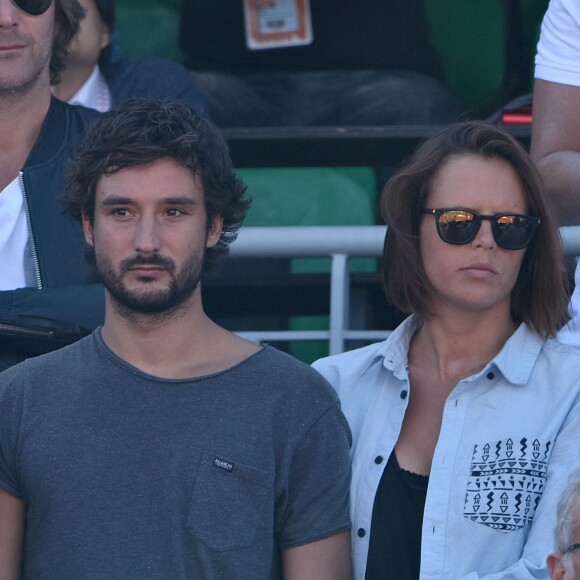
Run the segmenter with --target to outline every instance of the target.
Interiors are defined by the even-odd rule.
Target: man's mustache
[[[153,265],[158,266],[166,270],[171,274],[175,271],[175,264],[173,260],[160,255],[152,255],[150,256],[136,256],[124,259],[120,265],[120,270],[122,274],[126,273],[127,271],[136,267]]]

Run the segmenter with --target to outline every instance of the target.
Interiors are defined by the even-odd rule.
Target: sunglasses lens
[[[26,13],[33,16],[37,16],[42,14],[47,11],[51,4],[52,0],[12,0],[15,5],[21,10]]]
[[[525,248],[533,237],[536,227],[540,223],[538,218],[524,215],[512,214],[497,215],[493,216],[477,214],[468,210],[458,209],[446,209],[436,210],[426,209],[425,213],[435,215],[438,234],[443,241],[450,244],[466,244],[472,241],[478,233],[482,220],[490,220],[494,239],[498,246],[510,250],[517,250]]]
[[[523,215],[505,215],[499,217],[493,224],[494,236],[498,245],[506,249],[514,250],[521,249],[527,246],[534,232],[535,228],[536,222]]]
[[[479,228],[479,223],[475,218],[475,214],[462,210],[449,210],[440,214],[437,221],[437,226],[439,234],[443,241],[452,244],[465,244],[471,241],[475,236]]]

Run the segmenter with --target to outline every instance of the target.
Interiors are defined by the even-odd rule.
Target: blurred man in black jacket
[[[51,96],[51,83],[57,82],[67,47],[77,30],[84,11],[77,0],[39,0],[35,2],[0,0],[0,371],[28,357],[58,348],[87,334],[104,319],[104,292],[94,269],[84,259],[85,244],[81,229],[64,216],[58,199],[63,192],[68,160],[80,136],[98,115],[92,110],[66,105]]]
[[[337,2],[330,0],[214,0],[207,2],[183,0],[181,43],[189,58],[189,66],[196,71],[198,83],[206,93],[211,117],[218,126],[385,125],[445,123],[455,118],[459,110],[457,102],[444,86],[442,69],[430,40],[429,25],[422,0],[344,0]]]

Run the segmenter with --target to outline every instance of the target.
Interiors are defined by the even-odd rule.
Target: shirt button
[[[363,538],[366,534],[366,532],[364,528],[359,528],[357,532],[358,537]]]
[[[406,390],[402,390],[400,394],[400,398],[404,400],[407,396],[408,395],[408,391]]]
[[[486,378],[489,380],[493,380],[495,378],[495,374],[491,371],[487,373]]]
[[[378,465],[382,463],[383,461],[383,457],[379,455],[380,456],[375,457],[374,462]]]

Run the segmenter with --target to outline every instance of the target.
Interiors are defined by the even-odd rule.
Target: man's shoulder
[[[276,438],[286,444],[290,441],[297,442],[317,424],[317,429],[334,432],[337,437],[341,434],[346,434],[346,439],[350,438],[350,430],[341,409],[338,396],[328,381],[321,375],[308,365],[268,345],[240,366],[244,372],[236,378],[236,392],[240,399],[262,417],[274,418]]]
[[[267,346],[245,361],[239,368],[240,376],[246,376],[251,379],[253,384],[261,383],[266,388],[290,401],[292,399],[301,401],[316,400],[323,404],[334,405],[338,400],[333,389],[325,378],[308,365],[271,346]]]
[[[52,97],[50,106],[45,124],[43,128],[43,133],[60,134],[65,143],[75,137],[83,134],[85,130],[91,126],[102,114],[94,109],[78,105],[73,105]]]
[[[256,353],[256,357],[250,357],[257,364],[269,369],[273,372],[279,371],[294,375],[298,375],[310,378],[315,381],[319,381],[320,375],[316,372],[307,364],[286,353],[281,351],[274,347],[268,345]]]
[[[72,123],[79,124],[85,127],[92,125],[102,114],[94,109],[80,105],[74,105],[55,99],[54,107],[62,108],[64,114]]]
[[[26,163],[26,169],[37,165],[52,164],[60,158],[68,160],[72,149],[76,148],[79,140],[86,130],[98,119],[101,114],[92,109],[76,105],[71,105],[53,97],[40,134]]]
[[[56,377],[65,376],[69,377],[80,370],[86,368],[87,354],[94,345],[92,334],[74,343],[52,352],[28,359],[7,369],[0,373],[0,389],[5,385],[15,383],[25,383],[29,385],[47,382]]]

